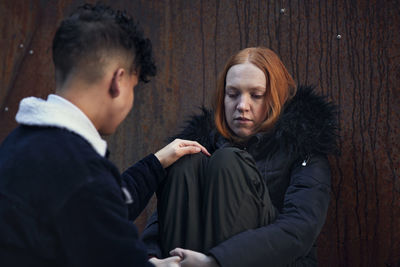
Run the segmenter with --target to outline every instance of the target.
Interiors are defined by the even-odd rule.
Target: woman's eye
[[[252,95],[253,98],[258,99],[262,99],[263,97],[263,95]]]
[[[235,98],[239,95],[236,93],[227,93],[228,97],[233,98]]]

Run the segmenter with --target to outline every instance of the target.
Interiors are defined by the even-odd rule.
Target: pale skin
[[[107,59],[107,65],[103,68],[104,72],[103,76],[95,82],[87,82],[83,75],[84,71],[77,70],[72,72],[62,84],[57,84],[56,93],[69,101],[78,107],[92,122],[100,134],[107,135],[114,133],[117,128],[126,117],[133,106],[134,98],[134,89],[138,82],[138,73],[130,73],[118,58],[115,59]],[[196,142],[192,141],[177,139],[172,142],[154,154],[165,169],[172,164],[182,156],[201,152],[209,156],[209,152],[203,146]],[[177,255],[164,259],[151,259],[150,262],[158,267],[171,267],[180,266],[181,257]]]
[[[170,252],[170,255],[174,256],[178,256],[182,259],[180,263],[180,266],[185,267],[217,267],[219,266],[214,257],[205,255],[205,254],[190,250],[180,248],[176,248]]]
[[[253,64],[246,62],[244,63],[235,65],[230,68],[227,73],[226,78],[225,95],[224,100],[225,118],[229,127],[236,136],[243,140],[247,139],[258,132],[259,128],[266,118],[267,111],[265,93],[266,95],[266,78],[264,72]],[[215,267],[219,266],[214,257],[205,255],[205,254],[190,250],[180,248],[176,248],[169,253],[173,256],[177,256],[182,257],[181,266],[211,267]]]
[[[229,127],[239,138],[246,139],[258,132],[259,128],[266,118],[267,111],[265,93],[266,95],[266,78],[264,72],[253,64],[247,62],[233,66],[227,71],[224,104],[225,108],[226,120]]]

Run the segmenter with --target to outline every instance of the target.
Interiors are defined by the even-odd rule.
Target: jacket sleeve
[[[282,211],[277,218],[272,224],[256,229],[251,229],[236,235],[218,245],[208,252],[215,257],[221,266],[284,266],[293,262],[297,259],[307,255],[318,236],[325,221],[330,198],[330,170],[328,161],[325,156],[314,156],[309,161],[306,166],[295,166],[291,173],[290,183],[285,194],[284,201],[284,205]]]
[[[122,184],[121,186],[126,200],[126,204],[128,204],[129,216],[129,220],[135,220],[143,210],[156,190],[159,183],[165,177],[166,173],[158,159],[152,153],[126,170],[122,175]]]
[[[144,244],[138,238],[137,230],[133,223],[128,220],[128,212],[119,188],[117,184],[107,183],[96,180],[83,186],[72,195],[60,209],[55,216],[55,222],[58,239],[62,246],[64,254],[62,257],[66,261],[68,266],[138,266],[154,266],[149,263]]]
[[[158,214],[156,210],[149,219],[146,226],[142,233],[141,238],[144,244],[146,245],[147,249],[147,254],[150,255],[155,256],[158,258],[162,258],[161,247],[160,249],[159,240],[159,231]]]

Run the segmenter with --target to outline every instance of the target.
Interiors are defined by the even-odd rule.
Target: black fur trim
[[[269,153],[283,148],[289,153],[294,153],[300,157],[304,158],[314,153],[331,154],[337,152],[337,143],[336,145],[337,133],[336,106],[325,97],[315,93],[313,86],[299,86],[296,94],[291,101],[286,104],[283,111],[274,128],[262,137],[260,147],[264,151],[269,151]],[[214,148],[214,136],[215,126],[212,112],[203,107],[200,115],[193,115],[187,122],[181,133],[173,138],[179,138],[197,141],[213,152]]]
[[[316,94],[313,86],[299,86],[296,94],[290,102],[286,106],[274,129],[274,135],[277,142],[284,143],[289,150],[289,153],[295,153],[302,157],[317,153],[329,154],[337,152],[336,146],[337,132],[336,107],[332,102],[328,101],[326,97]]]
[[[185,122],[181,132],[175,136],[171,137],[169,141],[171,141],[177,138],[189,140],[196,141],[203,145],[210,151],[214,151],[214,142],[213,137],[209,136],[215,127],[213,113],[212,111],[207,109],[204,107],[200,107],[201,113],[200,115],[193,115],[187,120]]]

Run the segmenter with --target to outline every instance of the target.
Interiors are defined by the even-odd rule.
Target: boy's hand
[[[210,156],[210,155],[206,148],[201,145],[195,141],[184,140],[180,139],[175,139],[175,140],[154,154],[158,159],[163,167],[166,168],[171,165],[177,160],[181,157],[188,154],[194,154],[202,151],[206,155]]]
[[[176,248],[170,252],[170,255],[174,256],[178,256],[182,259],[180,263],[180,266],[185,267],[219,267],[219,265],[214,258],[215,257],[205,255],[205,254],[190,250],[186,249],[178,248]]]
[[[174,257],[170,257],[163,259],[159,259],[155,257],[152,258],[148,261],[157,267],[179,267],[180,265],[181,258],[177,256],[172,256]]]

